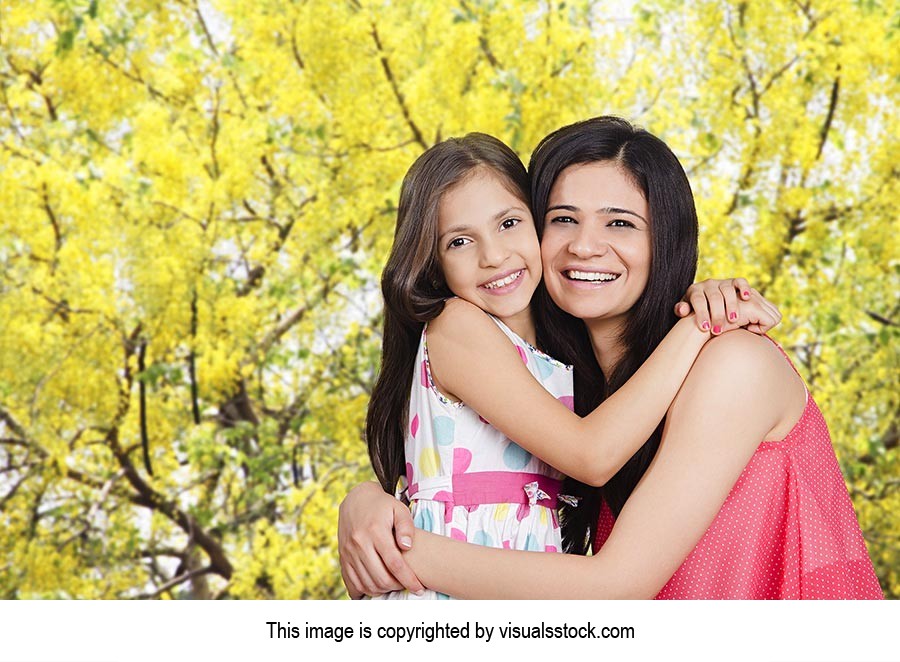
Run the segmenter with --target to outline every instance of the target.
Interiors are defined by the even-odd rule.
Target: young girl
[[[620,391],[583,420],[573,413],[572,367],[541,353],[530,302],[542,276],[540,248],[529,208],[529,178],[519,158],[501,142],[481,133],[432,146],[414,163],[403,182],[394,245],[382,277],[385,317],[382,367],[371,398],[366,427],[370,456],[383,490],[392,491],[400,478],[418,529],[490,547],[544,551],[562,550],[556,511],[563,472],[589,484],[602,485],[626,462],[658,425],[709,334],[690,320],[679,321],[647,362]],[[482,373],[500,356],[519,356],[512,370],[489,371],[463,404],[455,394],[464,387],[465,371],[451,365],[463,348],[472,357],[472,346],[460,347],[459,327],[482,328],[476,359]],[[616,282],[641,289],[647,273],[571,268],[567,277],[589,289]],[[744,318],[729,301],[733,325],[769,321],[763,304],[743,305]],[[408,591],[395,591],[386,597],[409,598]]]

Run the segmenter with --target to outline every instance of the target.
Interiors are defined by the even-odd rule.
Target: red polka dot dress
[[[825,420],[810,395],[799,421],[783,440],[761,443],[738,479],[708,530],[658,595],[656,599],[879,599],[883,598],[832,444]],[[612,527],[614,517],[604,503],[594,547],[595,551],[604,543]]]

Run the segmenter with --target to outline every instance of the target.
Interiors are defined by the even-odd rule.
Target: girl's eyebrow
[[[596,213],[601,214],[626,214],[634,216],[645,222],[647,222],[645,218],[639,214],[633,211],[627,209],[615,207],[606,207],[596,210]],[[556,210],[562,210],[574,212],[580,211],[578,207],[571,205],[555,205],[547,209],[546,214]]]
[[[441,240],[447,235],[459,232],[465,232],[471,229],[471,226],[467,225],[455,225],[448,229],[437,238]]]
[[[494,215],[494,220],[498,220],[504,216],[508,215],[510,212],[517,211],[523,212],[528,211],[523,207],[517,206],[513,206],[508,208],[501,211]]]
[[[439,236],[439,240],[450,234],[458,232],[465,232],[471,230],[473,226],[461,224],[451,227]],[[525,208],[517,206],[513,206],[503,210],[494,215],[493,220],[499,220],[513,211],[527,212]]]

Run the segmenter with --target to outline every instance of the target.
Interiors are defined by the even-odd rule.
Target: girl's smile
[[[519,269],[501,275],[479,286],[484,288],[492,294],[499,295],[507,294],[517,288],[522,281],[521,276],[525,273],[525,269]]]

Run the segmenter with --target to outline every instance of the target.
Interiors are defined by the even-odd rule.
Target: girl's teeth
[[[508,285],[515,281],[521,274],[523,270],[520,270],[509,275],[503,278],[489,283],[484,286],[487,289],[494,289]]]
[[[593,272],[585,272],[574,270],[568,270],[567,275],[570,279],[595,282],[593,281],[612,281],[618,278],[618,274]]]

